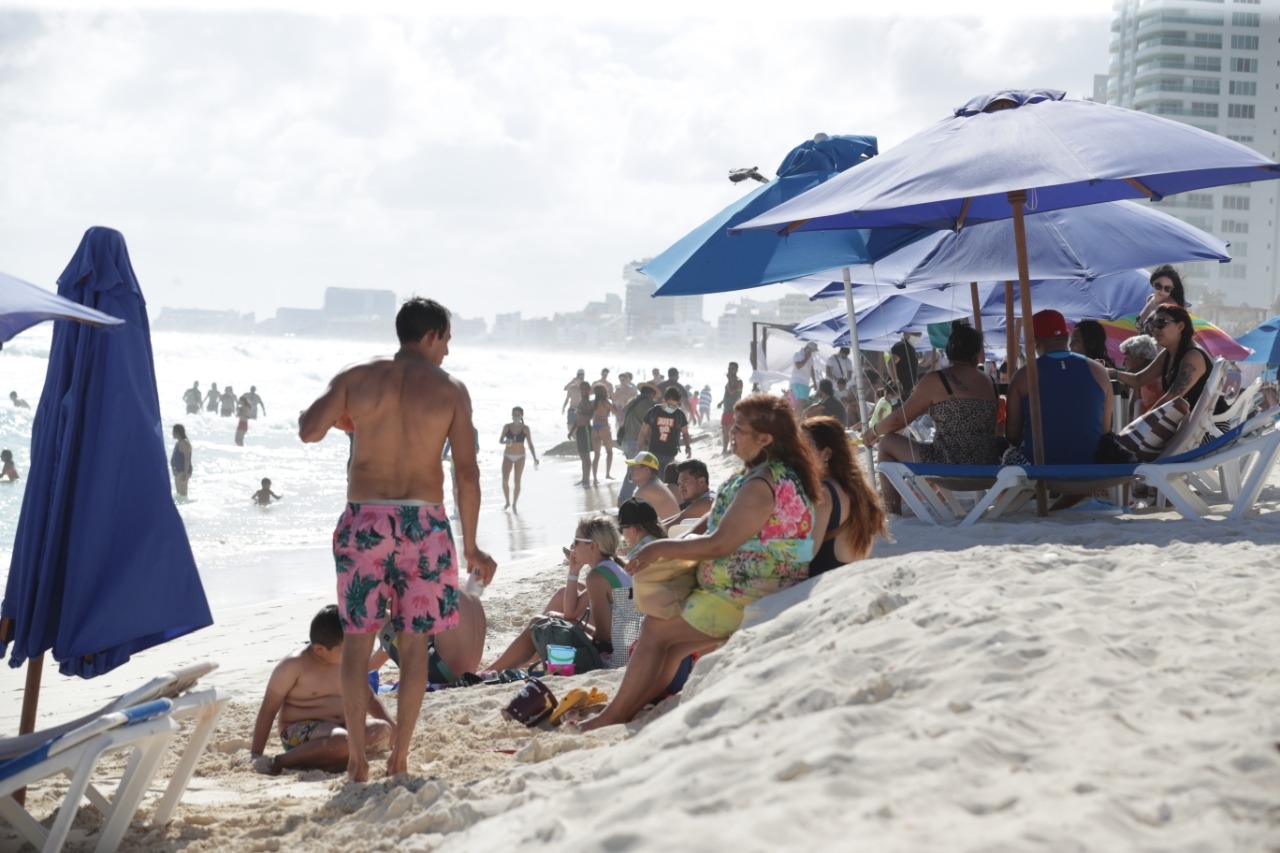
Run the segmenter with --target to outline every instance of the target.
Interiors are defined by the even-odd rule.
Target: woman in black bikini
[[[504,447],[502,467],[502,483],[505,502],[504,509],[510,508],[515,511],[521,488],[521,482],[526,456],[526,444],[536,469],[539,464],[530,431],[523,419],[523,408],[518,406],[512,408],[512,421],[503,427],[500,437],[500,442]],[[513,468],[515,473],[514,497],[510,490],[509,480]]]
[[[886,514],[876,491],[853,456],[847,435],[838,421],[828,415],[805,418],[800,426],[822,464],[821,473],[826,499],[815,507],[814,529],[821,542],[809,567],[810,577],[870,556],[874,538],[880,536],[891,542]]]

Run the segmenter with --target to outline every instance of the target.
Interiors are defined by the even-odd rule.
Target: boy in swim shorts
[[[349,753],[340,682],[340,665],[344,636],[337,606],[328,604],[313,618],[310,630],[310,644],[282,659],[273,671],[255,722],[251,750],[255,770],[270,775],[277,775],[286,769],[319,769],[328,772],[341,772],[347,768]],[[375,695],[371,695],[369,709],[376,719],[365,724],[364,738],[370,749],[381,751],[389,748],[395,728],[385,708]],[[271,730],[278,717],[283,753],[268,758],[264,753]]]

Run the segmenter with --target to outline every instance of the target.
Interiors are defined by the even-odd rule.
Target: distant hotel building
[[[668,333],[675,337],[684,336],[693,326],[703,331],[703,296],[652,297],[656,287],[652,279],[637,270],[651,258],[628,263],[623,270],[625,296],[626,336],[632,339],[657,333]]]
[[[1275,161],[1280,150],[1280,116],[1276,106],[1280,84],[1280,1],[1269,0],[1116,0],[1110,47],[1110,72],[1095,82],[1095,100],[1169,118],[1239,141]],[[1223,292],[1229,303],[1271,307],[1277,299],[1276,280],[1280,255],[1280,181],[1269,180],[1247,185],[1234,185],[1178,194],[1159,203],[1159,209],[1230,242],[1231,264],[1196,264],[1189,285],[1203,284]]]

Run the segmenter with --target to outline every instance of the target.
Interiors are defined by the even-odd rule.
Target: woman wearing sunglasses
[[[1137,373],[1109,370],[1110,376],[1131,388],[1139,388],[1146,383],[1159,380],[1164,394],[1150,407],[1155,408],[1181,396],[1191,408],[1195,406],[1207,381],[1212,365],[1212,357],[1195,342],[1192,321],[1185,308],[1171,304],[1157,306],[1146,326],[1160,349],[1152,362]]]
[[[1189,307],[1180,275],[1174,267],[1168,264],[1159,267],[1151,273],[1149,280],[1152,288],[1152,292],[1137,317],[1136,324],[1141,333],[1150,333],[1144,326],[1160,305],[1173,303],[1185,309]]]
[[[626,655],[613,656],[612,640],[616,617],[640,619],[630,599],[631,577],[622,567],[618,555],[622,537],[615,521],[608,515],[599,513],[583,517],[577,525],[571,544],[562,549],[568,563],[568,570],[564,587],[553,594],[543,611],[543,615],[558,616],[581,625],[610,668],[625,665]],[[484,669],[497,671],[526,665],[538,658],[531,633],[532,621],[497,659]]]

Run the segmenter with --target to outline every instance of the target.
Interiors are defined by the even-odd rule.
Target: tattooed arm
[[[1178,366],[1176,374],[1168,389],[1154,404],[1153,408],[1179,397],[1185,398],[1187,394],[1192,388],[1208,371],[1207,358],[1198,350],[1193,349],[1188,351]],[[1193,357],[1193,353],[1199,353],[1199,357]]]

